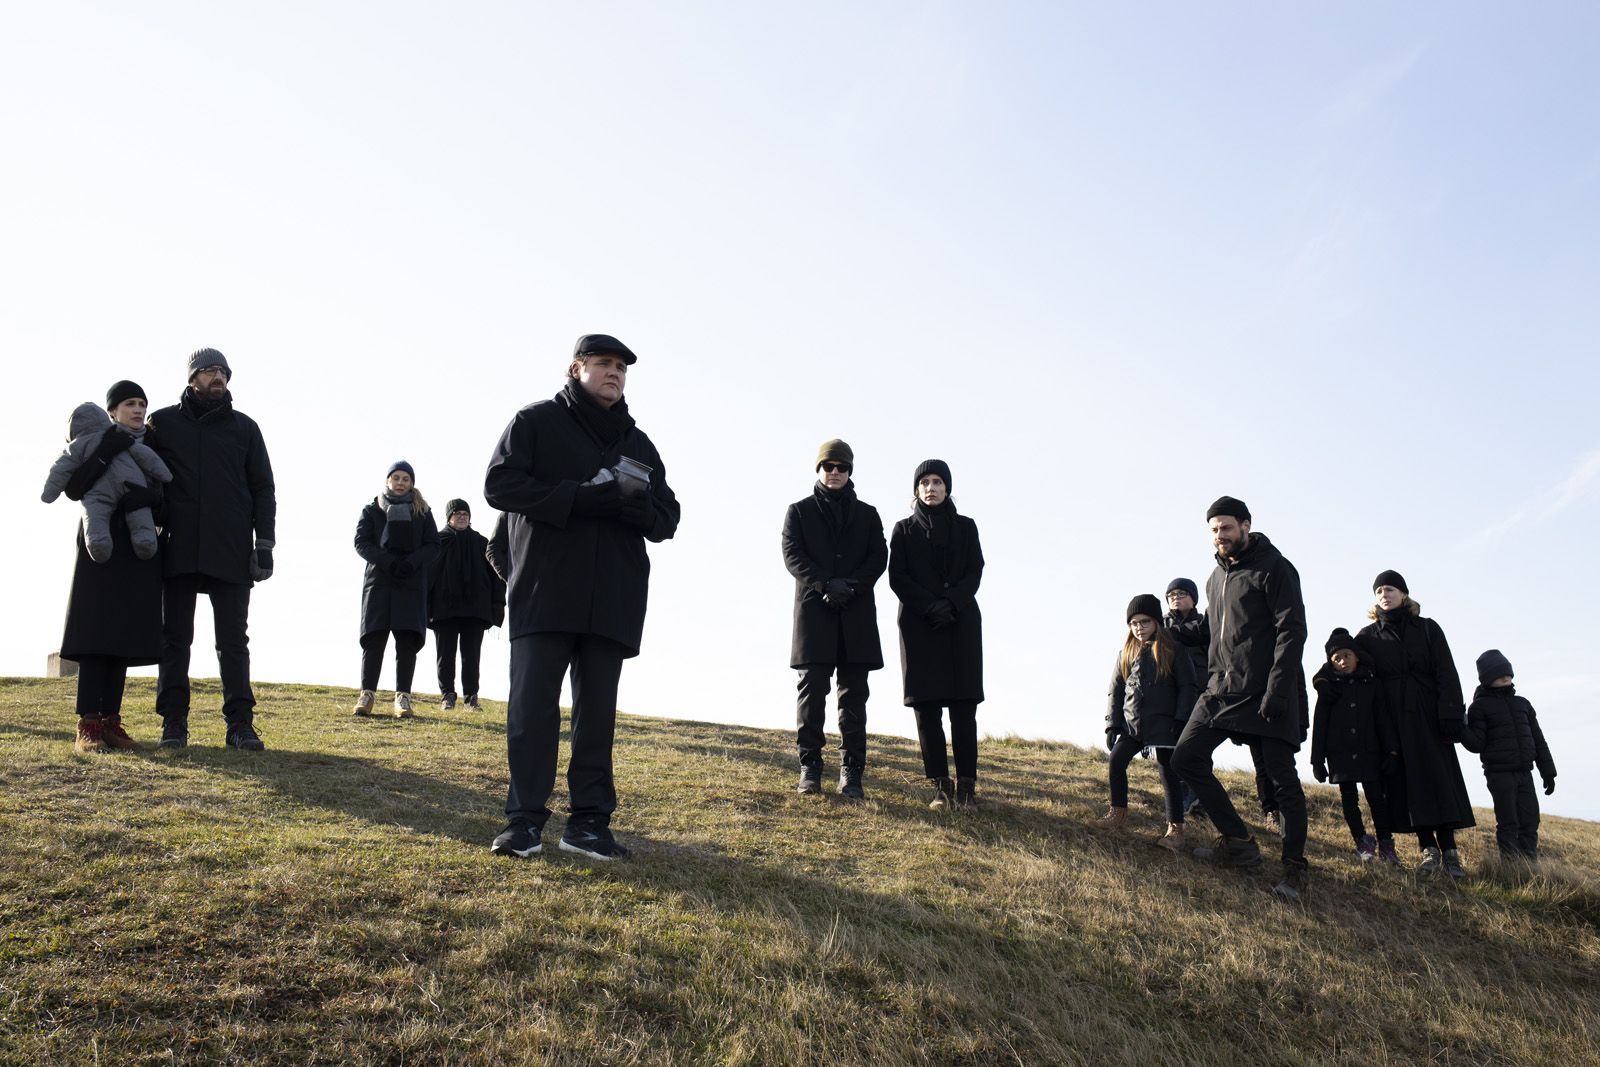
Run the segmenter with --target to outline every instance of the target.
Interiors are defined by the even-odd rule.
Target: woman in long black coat
[[[1442,869],[1455,878],[1464,875],[1453,831],[1476,825],[1455,748],[1465,726],[1465,704],[1459,678],[1445,635],[1436,622],[1422,616],[1401,574],[1387,569],[1373,581],[1377,604],[1368,612],[1373,622],[1360,631],[1361,655],[1369,658],[1385,691],[1385,698],[1399,738],[1403,781],[1389,780],[1385,793],[1391,824],[1397,828],[1409,825],[1416,833],[1424,857],[1418,872],[1430,875]]]
[[[158,664],[161,650],[162,564],[159,552],[150,559],[139,559],[133,550],[127,525],[120,515],[111,522],[113,552],[103,564],[90,559],[83,537],[83,523],[77,523],[76,556],[59,656],[78,665],[76,709],[79,723],[74,747],[81,753],[140,747],[123,727],[120,715],[128,667]],[[80,500],[104,472],[115,453],[132,445],[136,438],[132,433],[106,433],[100,451],[77,471],[64,491],[69,500]],[[130,381],[119,381],[107,393],[107,408],[112,420],[134,432],[143,432],[148,403],[141,388]],[[158,486],[130,488],[118,504],[121,511],[147,507],[159,509],[163,491]]]
[[[354,540],[356,551],[367,562],[363,589],[361,631],[362,662],[361,691],[353,713],[362,717],[372,714],[385,649],[391,632],[396,642],[395,718],[409,718],[413,715],[412,686],[418,651],[423,647],[428,620],[428,577],[430,565],[439,552],[439,535],[428,504],[414,485],[414,469],[404,460],[392,464],[385,478],[385,491],[363,508]]]
[[[445,528],[440,531],[440,550],[431,565],[428,586],[429,625],[434,632],[442,711],[456,706],[456,652],[460,650],[462,690],[466,707],[482,711],[478,699],[482,642],[486,629],[504,622],[506,585],[492,565],[489,540],[471,527],[471,511],[466,501],[458,498],[447,503]]]
[[[983,700],[982,616],[975,598],[985,565],[975,521],[958,513],[950,493],[953,477],[944,461],[931,458],[918,466],[913,477],[914,498],[912,514],[895,525],[890,542],[889,583],[900,602],[898,613],[905,704],[914,710],[925,775],[936,785],[931,807],[974,807],[977,766],[976,709]],[[951,782],[942,717],[945,706],[949,711],[957,780]]]

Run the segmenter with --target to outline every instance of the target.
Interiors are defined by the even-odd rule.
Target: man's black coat
[[[791,667],[850,665],[879,669],[883,664],[873,587],[886,568],[888,555],[880,517],[873,507],[853,498],[853,483],[846,484],[852,500],[844,509],[845,521],[837,530],[826,514],[816,492],[788,507],[782,537],[784,562],[795,581]],[[827,583],[832,577],[854,580],[854,598],[840,610],[823,601]]]

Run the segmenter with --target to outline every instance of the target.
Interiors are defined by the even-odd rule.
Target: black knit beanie
[[[1161,601],[1151,593],[1137,595],[1129,603],[1126,614],[1125,622],[1130,622],[1135,615],[1145,615],[1158,622],[1163,616]]]
[[[1398,589],[1404,594],[1409,596],[1409,590],[1404,579],[1396,570],[1385,570],[1378,574],[1373,583],[1373,592],[1383,586],[1391,586]]]
[[[1186,592],[1192,600],[1198,603],[1198,589],[1196,583],[1190,579],[1181,577],[1171,580],[1165,591],[1169,596],[1172,592],[1180,590]]]
[[[924,476],[931,473],[939,476],[943,479],[947,494],[953,492],[951,471],[944,461],[937,459],[930,459],[922,462],[916,469],[913,476],[913,490],[916,490]]]
[[[187,368],[187,380],[191,382],[199,371],[212,367],[220,367],[224,374],[225,380],[231,381],[231,368],[226,359],[220,351],[207,347],[195,351],[188,357]]]
[[[1514,676],[1512,665],[1506,656],[1497,649],[1492,649],[1485,652],[1477,658],[1476,664],[1480,684],[1487,685],[1501,677]]]
[[[385,480],[396,471],[403,471],[409,475],[415,484],[415,473],[412,465],[408,462],[402,459],[396,461],[390,465],[385,474]]]
[[[1222,496],[1215,501],[1206,512],[1206,521],[1221,516],[1230,516],[1242,523],[1250,521],[1251,517],[1249,509],[1241,500],[1228,496]]]
[[[826,461],[844,464],[853,469],[853,451],[847,443],[840,439],[831,439],[820,445],[814,465],[814,471],[820,469],[822,463]]]
[[[445,511],[447,522],[449,517],[458,512],[466,513],[470,519],[471,512],[470,508],[465,500],[459,498],[455,498],[448,501]]]
[[[1359,649],[1356,641],[1347,629],[1341,627],[1333,630],[1325,645],[1325,653],[1330,657],[1337,651],[1341,649],[1355,651],[1359,656]]]
[[[108,411],[116,409],[123,401],[134,398],[143,399],[148,405],[148,398],[140,386],[129,380],[121,380],[111,386],[106,397],[106,407]]]

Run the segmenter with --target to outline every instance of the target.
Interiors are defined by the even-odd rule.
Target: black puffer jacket
[[[1191,658],[1181,653],[1176,657],[1171,675],[1160,677],[1152,651],[1147,646],[1127,678],[1121,675],[1121,658],[1119,654],[1110,685],[1105,723],[1107,732],[1136,737],[1144,746],[1165,747],[1175,745],[1195,701],[1196,687]]]
[[[1399,753],[1399,742],[1393,721],[1384,705],[1384,691],[1370,665],[1362,661],[1351,674],[1340,673],[1328,662],[1312,678],[1317,697],[1312,737],[1311,763],[1325,765],[1330,783],[1359,782],[1374,783],[1380,780],[1382,763],[1389,753]]]
[[[1528,771],[1537,766],[1542,779],[1549,781],[1556,777],[1556,770],[1533,706],[1523,697],[1516,695],[1514,686],[1499,687],[1480,685],[1468,710],[1462,741],[1463,748],[1479,754],[1485,773]]]
[[[1163,625],[1190,658],[1197,687],[1204,688],[1208,676],[1207,661],[1210,638],[1210,629],[1205,614],[1196,609],[1187,618],[1179,619],[1175,613],[1169,612],[1163,617]]]

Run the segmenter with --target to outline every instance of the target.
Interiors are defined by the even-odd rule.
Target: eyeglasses
[[[850,473],[852,468],[848,463],[824,462],[821,465],[821,470],[827,473],[835,473],[839,472]]]
[[[209,367],[201,368],[195,372],[197,376],[203,375],[226,376],[226,371],[219,365],[215,365]]]

